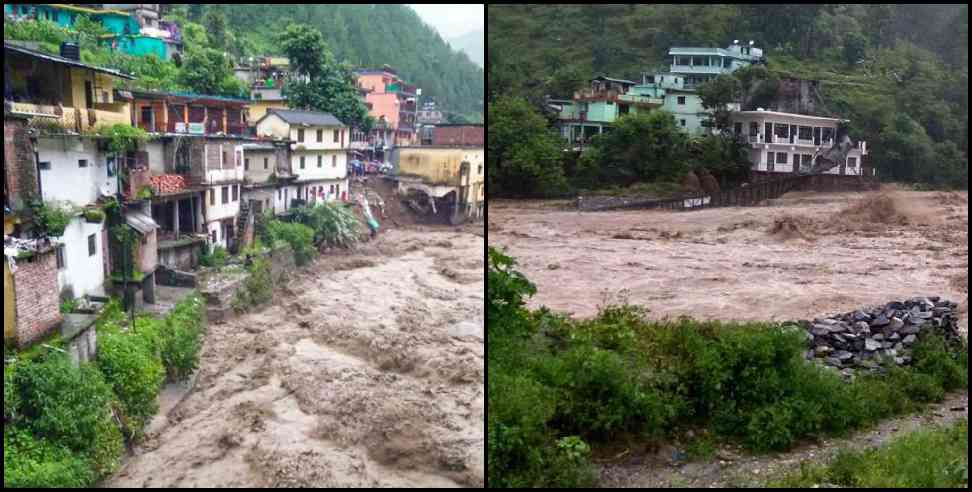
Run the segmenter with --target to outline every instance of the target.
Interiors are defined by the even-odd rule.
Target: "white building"
[[[749,145],[750,160],[753,164],[752,171],[758,171],[780,173],[792,173],[811,170],[814,153],[833,147],[838,124],[847,120],[779,112],[758,110],[737,112],[732,115],[734,134],[742,136]],[[866,142],[854,142],[845,162],[825,172],[825,174],[854,175],[862,175],[862,159],[867,153]]]
[[[220,142],[208,140],[205,146],[205,183],[207,188],[205,195],[204,220],[211,245],[231,249],[231,242],[236,236],[236,221],[240,211],[240,204],[244,174],[243,147],[234,141]]]
[[[350,129],[330,113],[271,109],[265,116],[256,122],[257,136],[290,141],[290,167],[295,179],[297,197],[311,203],[320,200],[348,199],[348,185],[347,154],[350,143]]]
[[[42,200],[51,207],[59,203],[77,208],[93,206],[101,195],[114,195],[117,191],[117,166],[98,150],[94,140],[77,136],[38,136],[36,147]],[[87,222],[83,215],[76,215],[58,239],[62,244],[57,248],[58,287],[61,292],[69,292],[73,298],[91,294],[103,296],[107,269],[107,233],[103,222]]]
[[[244,201],[249,203],[254,212],[261,213],[266,210],[270,210],[276,215],[283,214],[289,210],[292,198],[297,198],[298,188],[294,183],[296,177],[290,171],[289,144],[285,142],[260,142],[244,144]]]

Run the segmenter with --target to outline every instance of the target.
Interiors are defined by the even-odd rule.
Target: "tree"
[[[83,14],[79,14],[72,28],[77,32],[77,36],[80,48],[88,49],[92,50],[97,49],[99,37],[110,33],[100,22],[92,20],[89,16]]]
[[[546,120],[522,98],[501,97],[488,106],[489,128],[487,146],[487,189],[491,195],[538,196],[553,195],[567,191],[561,160],[562,143],[557,135],[548,128]]]
[[[320,32],[303,25],[291,24],[278,39],[291,64],[292,69],[283,91],[287,98],[289,107],[296,109],[329,112],[348,125],[366,132],[370,131],[374,123],[357,91],[353,74],[349,65],[345,63],[337,63]]]
[[[741,84],[738,79],[731,74],[727,74],[715,78],[700,85],[698,92],[704,107],[712,113],[710,120],[715,128],[719,130],[725,130],[731,127],[731,111],[728,104],[739,102],[741,93]]]
[[[673,115],[665,111],[654,111],[648,114],[640,113],[631,114],[622,117],[616,121],[611,131],[595,137],[592,142],[592,155],[597,156],[597,166],[599,170],[599,184],[617,184],[626,186],[636,182],[677,182],[689,169],[686,146],[688,142],[688,136],[677,126]]]
[[[862,33],[855,32],[848,35],[845,39],[843,49],[843,58],[845,63],[850,66],[854,65],[859,61],[864,58],[865,52],[867,48],[867,39]]]
[[[225,50],[227,46],[227,21],[225,16],[221,11],[215,10],[211,10],[204,15],[203,22],[211,42],[211,47],[220,50]]]
[[[193,92],[200,94],[220,95],[240,97],[239,84],[233,84],[235,80],[232,63],[223,52],[208,48],[189,51],[186,56],[178,78],[178,82]]]

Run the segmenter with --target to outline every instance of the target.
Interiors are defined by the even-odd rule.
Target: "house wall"
[[[702,105],[701,99],[698,95],[689,93],[676,93],[667,93],[664,98],[663,109],[673,114],[675,118],[676,125],[688,133],[693,134],[702,134],[706,129],[700,124],[707,118],[704,114],[701,118],[698,114],[707,112]],[[678,104],[678,97],[685,97],[685,104]],[[686,120],[683,126],[681,120]]]
[[[460,166],[462,162],[469,162],[471,166],[471,183],[484,183],[485,173],[478,171],[479,166],[483,166],[485,153],[484,148],[441,148],[419,147],[400,147],[392,150],[392,162],[400,175],[421,177],[427,184],[435,185],[454,186],[458,185],[460,176]]]
[[[17,262],[17,269],[13,276],[17,321],[18,321],[16,338],[19,345],[23,346],[41,338],[52,331],[63,319],[59,308],[58,285],[55,252],[52,250]]]
[[[298,197],[297,192],[299,188],[295,185],[283,185],[277,187],[274,192],[274,213],[279,214],[287,211],[290,207],[291,200]]]
[[[142,272],[147,274],[154,272],[158,264],[158,250],[157,231],[153,231],[143,236],[140,235],[141,239],[138,249],[139,267]]]
[[[153,175],[169,174],[166,169],[165,146],[164,142],[156,140],[145,143],[144,149],[148,154],[149,169]]]
[[[257,135],[261,137],[273,137],[277,139],[288,139],[290,134],[289,129],[289,125],[278,116],[272,115],[257,123]]]
[[[211,183],[238,182],[243,180],[244,176],[243,161],[243,147],[230,141],[215,143],[217,142],[206,143],[206,182]]]
[[[389,125],[393,128],[397,128],[399,124],[399,117],[400,105],[399,98],[397,93],[369,93],[366,97],[366,101],[372,104],[372,108],[369,112],[369,115],[373,116],[376,120],[382,116],[384,116]]]
[[[93,140],[76,137],[38,137],[36,151],[40,162],[51,162],[50,170],[40,170],[42,197],[45,201],[68,201],[77,206],[83,206],[96,202],[100,194],[100,190],[104,189],[111,194],[117,193],[117,178],[113,176],[109,177],[106,156],[98,151]],[[79,167],[78,160],[87,159],[87,167]]]
[[[437,127],[433,128],[432,145],[469,145],[484,146],[484,126],[449,126],[447,127]]]
[[[270,108],[287,109],[287,104],[286,100],[267,100],[252,100],[249,104],[249,121],[256,121],[264,116]]]
[[[611,123],[617,118],[618,112],[617,104],[607,101],[592,101],[588,103],[587,121],[606,122]]]
[[[90,294],[103,294],[104,274],[104,247],[102,235],[104,223],[95,224],[86,222],[83,217],[77,217],[68,224],[64,233],[59,239],[63,243],[64,253],[64,268],[57,270],[58,292],[70,292],[73,297],[80,297]],[[95,251],[94,255],[89,255],[88,244],[88,238],[91,234],[95,236]]]
[[[289,139],[295,142],[292,146],[292,150],[335,150],[347,148],[349,141],[349,129],[345,126],[321,126],[303,127],[293,126],[289,128]],[[304,129],[304,141],[298,141],[298,129]],[[317,142],[317,131],[322,130],[322,142]]]
[[[238,216],[240,206],[239,193],[235,202],[233,199],[233,187],[238,187],[238,193],[242,191],[242,186],[238,183],[215,185],[208,187],[206,192],[205,211],[205,222],[208,223]],[[223,187],[227,189],[228,203],[222,203],[222,191]],[[209,198],[210,190],[214,190],[215,196],[215,205],[211,205]]]
[[[4,332],[4,341],[14,339],[16,335],[16,317],[15,296],[13,276],[9,268],[9,265],[5,258],[3,262],[4,273],[3,276],[4,294],[3,292],[4,314],[3,322]]]
[[[244,164],[244,177],[247,182],[252,183],[261,183],[267,181],[270,175],[276,173],[276,154],[274,150],[252,149],[244,149],[244,162],[249,159],[249,171]],[[266,159],[267,167],[264,169],[264,159]]]
[[[332,180],[317,180],[300,183],[300,195],[310,203],[315,203],[323,201],[330,201],[348,199],[349,188],[347,179],[336,179]]]
[[[291,163],[293,174],[299,176],[299,182],[327,179],[343,179],[347,177],[347,152],[343,150],[335,150],[319,151],[298,151],[292,152]],[[305,157],[305,168],[300,167],[300,157]],[[318,156],[321,156],[321,164],[318,168]]]

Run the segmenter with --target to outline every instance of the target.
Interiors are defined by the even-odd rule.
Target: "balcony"
[[[720,74],[728,70],[724,67],[709,65],[678,65],[672,64],[669,70],[673,73],[687,73],[710,74]]]
[[[628,94],[623,94],[616,98],[620,101],[626,102],[637,105],[651,106],[655,107],[663,105],[665,99],[646,96]]]
[[[574,96],[574,100],[616,100],[618,97],[624,94],[616,90],[606,90],[596,91],[590,88],[586,88],[579,91],[575,91]]]

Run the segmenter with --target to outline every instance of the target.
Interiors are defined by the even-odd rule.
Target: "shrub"
[[[302,224],[296,223],[287,223],[275,220],[271,220],[267,226],[267,230],[272,242],[277,241],[283,241],[289,243],[294,252],[295,262],[298,266],[304,265],[313,260],[316,255],[316,251],[313,246],[314,230]]]
[[[100,223],[104,221],[105,216],[104,212],[98,209],[86,209],[84,212],[84,216],[87,222],[92,223]]]
[[[73,313],[77,308],[78,301],[76,299],[70,298],[69,299],[65,299],[61,301],[59,310],[63,314]]]
[[[294,208],[294,220],[309,227],[314,230],[314,242],[328,247],[340,247],[347,248],[358,242],[360,238],[360,221],[350,208],[346,205],[334,202],[326,202],[307,207]]]
[[[75,369],[65,355],[51,355],[41,362],[19,364],[13,379],[21,394],[23,416],[37,435],[82,452],[88,451],[97,438],[97,433],[104,420],[109,419],[109,409],[114,397],[111,389],[97,369],[89,364],[83,364],[79,369]]]
[[[66,228],[73,218],[74,213],[69,205],[65,204],[60,204],[55,202],[49,203],[41,202],[34,207],[40,224],[42,224],[47,235],[57,237],[62,236]]]
[[[913,367],[920,372],[932,376],[938,384],[942,386],[944,390],[949,391],[961,388],[967,388],[968,383],[967,358],[967,348],[963,347],[953,356],[954,350],[950,350],[944,338],[937,334],[933,334],[922,337],[914,347],[913,355],[914,359]],[[963,363],[960,354],[964,352],[967,361]]]
[[[110,333],[99,337],[99,350],[97,364],[120,401],[125,418],[126,433],[133,438],[140,436],[146,423],[158,412],[157,397],[164,379],[164,369],[151,344],[144,339],[129,333]]]
[[[228,255],[226,250],[221,246],[217,246],[211,249],[207,244],[206,249],[200,257],[200,265],[207,267],[213,267],[218,269],[225,266]]]
[[[4,422],[17,420],[20,413],[21,403],[21,399],[19,391],[15,381],[15,376],[16,364],[5,365],[4,366],[3,393],[4,395]]]
[[[270,264],[269,259],[257,256],[248,269],[250,274],[242,286],[236,293],[232,302],[232,306],[236,312],[240,313],[248,311],[252,307],[259,306],[271,302],[273,297],[273,285],[270,268]]]
[[[525,302],[524,298],[536,293],[536,287],[520,273],[512,269],[516,261],[490,246],[488,250],[487,311],[487,330],[490,336],[511,333],[521,333],[529,330],[529,325],[526,321],[524,308]]]
[[[3,447],[4,463],[4,488],[78,488],[91,486],[95,479],[95,473],[87,461],[82,457],[61,446],[55,445],[51,440],[35,438],[28,429],[15,427],[9,430],[5,426]]]
[[[171,381],[179,381],[187,379],[198,367],[200,350],[202,346],[202,336],[205,330],[204,320],[205,316],[203,303],[198,294],[194,294],[178,303],[162,325],[160,337],[161,341],[160,350],[162,360]]]

